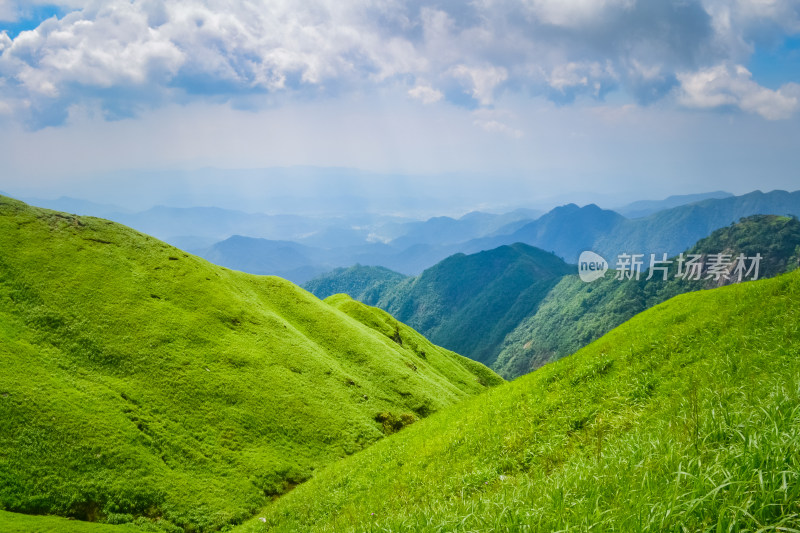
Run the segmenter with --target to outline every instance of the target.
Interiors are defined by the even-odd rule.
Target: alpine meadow
[[[0,0],[0,533],[800,533],[800,0],[179,0]]]

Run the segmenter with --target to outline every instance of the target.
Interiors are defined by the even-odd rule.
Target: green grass
[[[0,523],[3,533],[140,533],[148,530],[151,524],[141,521],[141,527],[135,524],[114,525],[86,522],[51,516],[34,516],[0,511]]]
[[[800,271],[771,279],[685,294],[645,311],[573,355],[439,413],[320,472],[312,480],[264,508],[260,515],[235,530],[240,532],[339,531],[411,532],[578,531],[800,531]]]
[[[450,356],[443,358],[443,362],[453,366],[458,365],[466,367],[469,371],[470,381],[475,375],[482,385],[494,386],[504,383],[502,379],[484,365],[455,353],[447,351],[429,341],[410,327],[396,320],[388,313],[380,309],[369,306],[355,300],[345,294],[338,294],[326,298],[325,302],[340,310],[356,320],[379,332],[412,352],[422,359],[422,364],[428,360],[428,354],[435,354],[439,352],[445,352]],[[460,375],[457,368],[448,369],[448,375]]]
[[[123,226],[106,221],[34,208],[0,196],[0,510],[67,516],[89,521],[142,522],[164,530],[209,531],[241,522],[272,498],[313,476],[320,468],[364,448],[397,429],[395,420],[407,424],[462,400],[501,380],[487,369],[429,344],[410,328],[401,327],[402,344],[374,327],[386,314],[363,307],[360,321],[281,278],[248,275],[218,267]],[[6,529],[10,514],[0,515],[0,530]],[[411,346],[424,346],[424,358]]]

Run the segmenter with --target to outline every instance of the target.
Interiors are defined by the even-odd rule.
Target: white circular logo
[[[585,282],[591,282],[603,277],[608,268],[608,264],[603,257],[591,251],[585,251],[580,254],[578,266],[580,279]]]

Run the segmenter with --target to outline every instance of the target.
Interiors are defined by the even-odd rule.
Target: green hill
[[[644,312],[573,355],[439,413],[319,473],[312,480],[274,502],[236,532],[384,531],[388,532],[603,531],[797,531],[800,524],[800,270],[775,278],[681,295]]]
[[[249,275],[219,267],[113,222],[40,209],[0,196],[0,510],[32,514],[50,514],[115,523],[138,522],[153,529],[209,531],[240,522],[269,500],[312,476],[320,467],[360,450],[401,427],[502,381],[483,366],[432,345],[411,329],[388,320],[383,312],[360,305],[357,321],[345,301],[330,306],[283,279]],[[24,519],[0,512],[0,530],[7,531]],[[400,337],[384,334],[388,323]],[[69,523],[47,518],[41,524]]]
[[[503,339],[523,318],[532,314],[559,279],[574,269],[552,254],[520,243],[470,255],[457,254],[424,271],[419,277],[403,279],[382,295],[375,304],[400,320],[408,324],[437,344],[491,366],[497,356]]]
[[[435,343],[488,365],[494,362],[504,338],[524,318],[535,312],[539,304],[561,277],[575,270],[554,255],[524,244],[519,243],[469,255],[459,254],[449,257],[415,277],[409,277],[381,267],[354,266],[347,269],[337,269],[306,283],[304,287],[322,299],[335,293],[345,293],[362,302],[379,307],[416,329]]]
[[[444,357],[437,367],[440,371],[445,370],[445,365],[466,367],[470,371],[469,378],[471,382],[474,375],[482,385],[495,386],[504,382],[501,378],[484,365],[452,352],[448,354],[446,350],[432,343],[408,326],[398,321],[388,313],[377,308],[371,307],[355,300],[345,294],[337,294],[327,298],[325,302],[392,340],[415,354],[423,360],[412,365],[413,370],[417,372],[417,365],[423,366],[427,363],[429,354],[443,353],[451,357]],[[448,369],[444,373],[454,376],[460,376],[458,368]],[[466,387],[470,387],[470,383],[464,383]]]
[[[348,294],[353,298],[369,305],[377,305],[384,294],[391,292],[397,285],[409,277],[402,274],[380,266],[365,266],[357,264],[348,268],[339,268],[315,278],[303,284],[303,288],[311,292],[319,298],[324,299],[332,295],[341,293]]]
[[[586,284],[573,274],[562,278],[535,312],[523,320],[505,339],[493,368],[507,378],[519,376],[536,368],[547,362],[572,353],[638,313],[675,295],[696,290],[711,288],[731,281],[724,278],[694,281],[675,279],[676,267],[673,263],[666,282],[656,277],[646,281],[646,274],[639,280],[615,280],[609,271],[604,279]],[[760,278],[770,277],[796,268],[800,254],[800,222],[796,218],[767,215],[757,215],[743,219],[738,223],[717,230],[688,250],[685,254],[702,254],[725,253],[735,255],[743,252],[748,258],[761,253]],[[705,270],[702,277],[708,277]]]

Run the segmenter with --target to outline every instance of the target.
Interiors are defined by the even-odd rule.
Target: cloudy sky
[[[800,0],[406,0],[176,0],[32,1],[0,0],[0,190],[19,195],[54,196],[63,194],[135,206],[159,203],[220,204],[258,209],[265,197],[344,194],[456,197],[475,206],[523,205],[547,198],[594,194],[608,203],[722,189],[732,192],[800,188]]]

